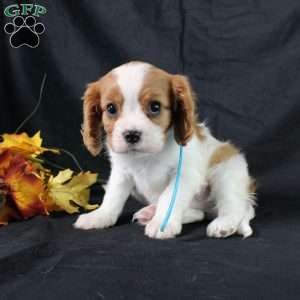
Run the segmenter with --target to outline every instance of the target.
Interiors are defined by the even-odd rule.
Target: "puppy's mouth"
[[[126,149],[113,149],[114,152],[121,154],[131,154],[141,155],[154,154],[158,152],[153,149],[143,148],[136,146],[127,146]]]
[[[145,150],[146,149],[141,149],[133,147],[128,147],[128,148],[121,151],[116,151],[114,152],[121,153],[134,153],[132,154],[136,153],[139,154],[137,153],[144,154],[153,153],[153,152]]]
[[[108,139],[108,143],[107,143],[110,149],[115,153],[122,154],[143,155],[148,155],[155,154],[161,152],[164,146],[164,143],[151,143],[143,141],[138,142],[140,143],[130,144],[126,144],[121,140],[118,141],[118,139],[112,140],[114,139]]]

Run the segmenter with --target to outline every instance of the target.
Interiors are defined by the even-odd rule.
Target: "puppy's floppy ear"
[[[83,138],[84,144],[91,154],[95,156],[99,154],[101,150],[101,138],[102,116],[101,106],[100,104],[101,98],[100,85],[98,81],[93,83],[88,84],[87,88],[82,98],[84,102],[83,105],[83,122],[81,131]]]
[[[196,120],[194,93],[187,77],[180,75],[172,75],[171,79],[173,103],[173,123],[175,139],[177,143],[181,145],[185,145],[189,141],[193,134]]]

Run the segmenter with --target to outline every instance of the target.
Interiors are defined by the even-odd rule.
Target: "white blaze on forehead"
[[[129,63],[116,68],[112,71],[116,76],[117,82],[124,98],[124,102],[123,111],[124,113],[136,110],[140,108],[138,101],[138,97],[141,90],[143,86],[145,77],[151,65],[146,63],[135,62],[133,63]]]

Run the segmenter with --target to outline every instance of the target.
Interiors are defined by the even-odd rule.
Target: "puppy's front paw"
[[[86,230],[93,229],[101,229],[109,227],[114,225],[116,221],[116,218],[115,218],[111,215],[105,212],[101,211],[101,207],[100,210],[96,210],[92,212],[85,214],[80,215],[77,220],[74,224],[73,226],[78,229],[82,229]]]
[[[225,238],[235,233],[237,230],[238,225],[232,218],[228,217],[218,217],[215,219],[208,225],[207,230],[207,235],[210,237],[221,238]]]
[[[177,235],[181,233],[182,227],[182,226],[181,222],[174,219],[170,220],[163,232],[160,231],[161,223],[162,225],[162,221],[163,220],[154,218],[146,225],[145,230],[145,235],[146,235],[151,238],[162,239],[168,239],[173,238]]]

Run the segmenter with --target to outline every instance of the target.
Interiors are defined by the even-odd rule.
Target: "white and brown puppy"
[[[247,237],[253,233],[249,223],[254,216],[254,183],[249,175],[247,163],[244,156],[234,146],[227,142],[221,142],[214,138],[204,124],[197,124],[195,96],[188,80],[185,76],[170,74],[150,64],[141,62],[130,62],[114,69],[97,81],[88,85],[84,95],[84,119],[82,131],[84,143],[89,151],[94,155],[98,155],[101,150],[102,131],[106,133],[106,143],[112,166],[112,170],[101,207],[94,211],[80,216],[74,226],[81,229],[106,228],[115,224],[130,194],[148,205],[133,216],[145,227],[145,234],[152,238],[171,238],[181,233],[182,224],[203,220],[205,214],[214,218],[207,228],[208,236],[220,238],[237,233]],[[179,144],[185,145],[182,174],[175,207],[165,230],[161,233],[160,228],[171,198],[178,164]]]

